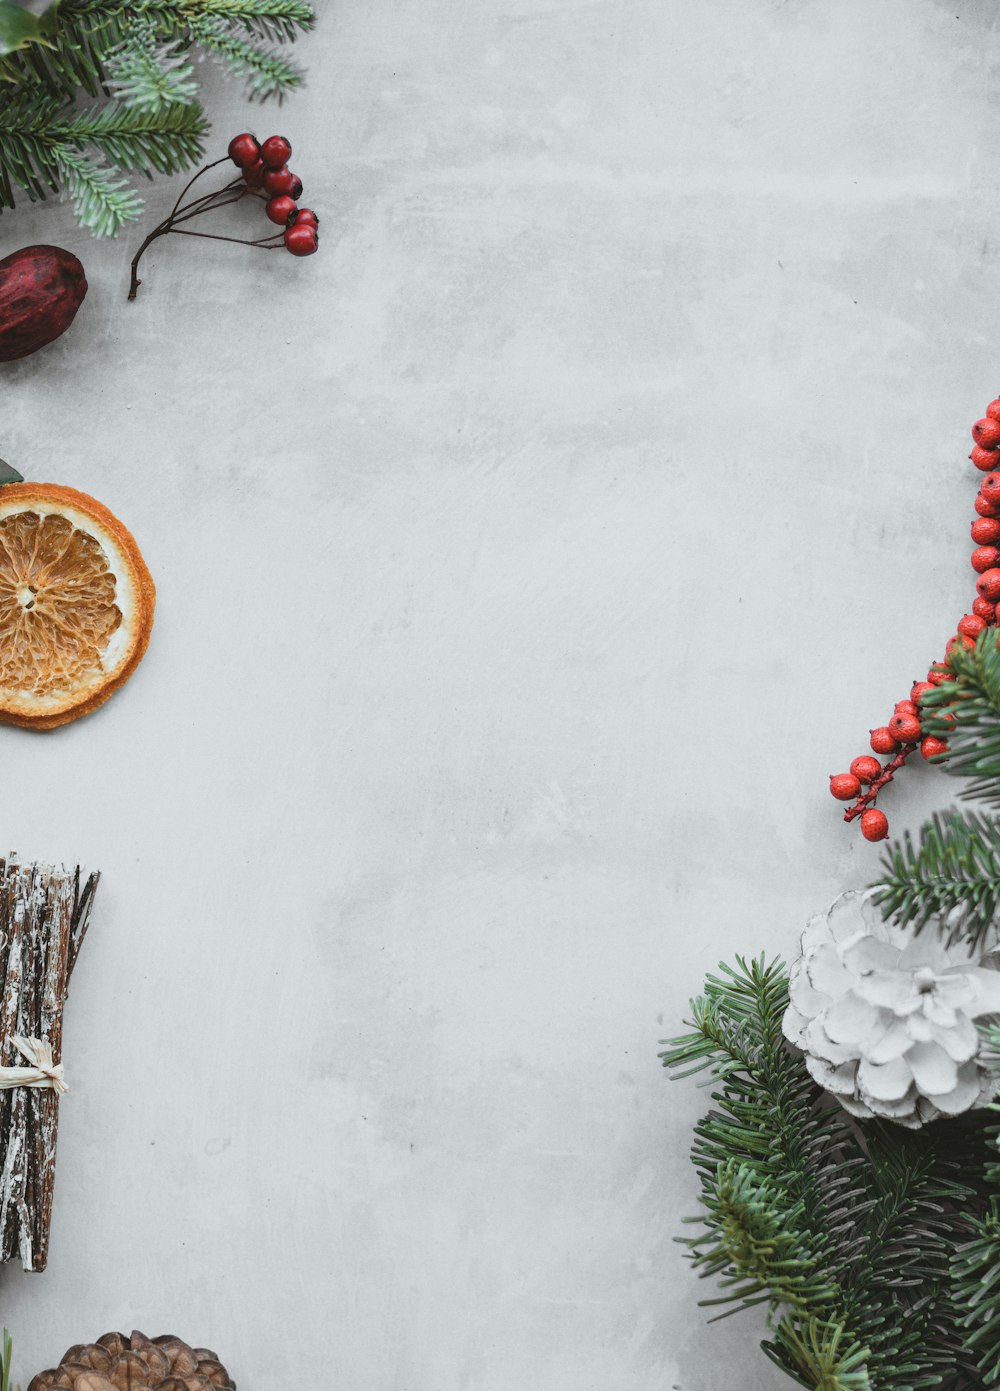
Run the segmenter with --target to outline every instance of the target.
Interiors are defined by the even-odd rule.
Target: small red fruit
[[[947,752],[948,746],[946,742],[932,736],[927,736],[922,741],[920,745],[920,752],[924,759],[928,760],[938,756]]]
[[[1000,472],[992,472],[984,477],[980,486],[981,494],[989,501],[995,504],[1000,502]],[[1000,422],[997,422],[997,429],[1000,430]]]
[[[974,640],[987,626],[984,619],[974,614],[965,614],[957,625],[958,633],[963,636]]]
[[[870,730],[870,746],[875,753],[883,755],[896,752],[898,748],[897,740],[887,726]]]
[[[315,228],[308,225],[300,226],[296,223],[286,228],[284,235],[284,243],[286,247],[294,256],[308,256],[318,251],[318,236]]]
[[[995,604],[1000,597],[1000,568],[991,568],[980,574],[976,584],[977,593],[981,597]]]
[[[318,216],[312,209],[306,208],[299,208],[295,220],[297,224],[308,225],[318,228],[319,224],[319,220]],[[1000,522],[998,522],[998,536],[1000,536]]]
[[[1000,465],[1000,450],[994,449],[985,449],[978,445],[974,445],[969,457],[976,467],[984,472],[988,472]]]
[[[260,156],[266,166],[270,170],[279,170],[286,164],[292,153],[292,147],[289,141],[284,136],[269,136],[260,147]]]
[[[971,538],[978,546],[995,545],[1000,541],[1000,521],[995,518],[988,518],[980,517],[972,523],[970,532]]]
[[[882,769],[879,760],[869,755],[861,755],[854,759],[850,766],[850,773],[864,783],[870,783],[880,776]]]
[[[243,177],[248,186],[253,187],[259,187],[262,185],[264,176],[266,169],[262,161],[259,158],[251,164],[243,168]]]
[[[981,492],[975,497],[974,506],[975,510],[980,517],[989,518],[1000,516],[1000,508],[996,504],[992,502]]]
[[[972,608],[972,612],[976,615],[984,619],[987,624],[993,624],[996,617],[996,605],[984,599],[978,597],[973,601]]]
[[[286,167],[277,170],[265,169],[262,181],[262,185],[267,193],[273,196],[283,194],[290,194],[294,184],[294,177]]]
[[[234,137],[230,142],[228,148],[228,153],[233,162],[241,169],[253,164],[260,156],[260,147],[255,137],[249,133],[243,133]]]
[[[830,792],[836,799],[849,802],[859,795],[861,788],[861,784],[857,776],[850,773],[842,773],[830,776]]]
[[[867,808],[860,817],[862,834],[869,842],[877,842],[888,837],[888,821],[884,813],[877,808]]]
[[[933,685],[928,681],[919,681],[912,684],[910,696],[911,700],[915,703],[919,703],[920,698],[926,693],[934,689]]]
[[[293,199],[283,194],[271,198],[266,205],[265,211],[268,218],[274,223],[285,228],[296,211],[296,205]]]
[[[987,408],[985,413],[987,417],[1000,421],[1000,397],[991,402]]]
[[[982,545],[975,549],[970,556],[972,568],[981,574],[988,570],[996,567],[1000,562],[1000,549],[991,545]]]
[[[82,264],[71,252],[49,245],[31,245],[16,251],[0,260],[0,362],[17,360],[27,356],[53,341],[69,328],[87,293],[88,285]]]
[[[985,449],[992,449],[1000,445],[1000,421],[988,416],[976,422],[972,429],[972,434],[976,444]]]
[[[905,713],[893,714],[888,726],[890,732],[900,743],[908,743],[916,741],[920,736],[920,722],[918,717]]]
[[[939,686],[952,680],[953,676],[950,670],[945,663],[934,665],[928,672],[928,681],[935,686]]]
[[[894,708],[894,714],[904,714],[916,717],[919,713],[917,705],[912,698],[910,699],[897,702]]]

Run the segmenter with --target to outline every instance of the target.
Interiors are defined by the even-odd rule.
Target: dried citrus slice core
[[[146,647],[152,618],[153,585],[132,537],[101,504],[75,491],[51,485],[16,484],[0,488],[0,720],[42,728],[64,723],[97,706],[130,675]]]

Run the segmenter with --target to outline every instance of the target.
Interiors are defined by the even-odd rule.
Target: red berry
[[[306,256],[312,254],[318,250],[318,238],[316,229],[308,224],[300,226],[295,223],[286,228],[284,235],[284,243],[286,247],[294,256]]]
[[[920,735],[920,722],[918,717],[904,712],[893,715],[888,724],[888,728],[893,737],[902,743],[908,743],[916,741]]]
[[[266,169],[263,176],[262,185],[267,193],[272,196],[283,194],[291,194],[295,178],[285,166],[278,170]]]
[[[965,614],[957,626],[959,634],[974,640],[986,627],[986,622],[979,616],[972,614]]]
[[[980,517],[989,518],[1000,516],[1000,506],[992,502],[981,492],[975,497],[974,506],[975,510]]]
[[[1000,421],[987,416],[975,423],[972,429],[972,434],[976,444],[985,449],[993,449],[1000,445]]]
[[[996,545],[1000,540],[1000,521],[994,518],[979,517],[972,523],[970,532],[972,540],[979,546],[988,545]]]
[[[295,221],[304,225],[311,225],[318,228],[319,224],[319,219],[316,213],[312,209],[306,208],[299,208],[295,220]],[[1000,522],[997,527],[1000,528]],[[997,534],[1000,535],[1000,529]]]
[[[253,164],[260,156],[260,147],[255,137],[249,133],[243,133],[233,138],[230,142],[228,148],[228,155],[238,167],[243,168]]]
[[[939,686],[952,680],[952,673],[945,663],[933,666],[928,673],[928,681],[935,686]]]
[[[258,159],[251,164],[243,168],[243,177],[246,183],[251,187],[260,187],[266,170],[262,161]]]
[[[870,730],[870,746],[875,753],[884,755],[895,752],[898,748],[897,740],[887,726]]]
[[[986,416],[995,420],[1000,420],[1000,397],[990,403],[985,412]]]
[[[894,708],[894,714],[904,714],[916,717],[919,713],[917,705],[912,699],[897,702]]]
[[[1000,465],[1000,450],[983,448],[976,444],[970,453],[969,457],[976,467],[984,472],[988,472]]]
[[[991,545],[982,545],[973,551],[970,558],[973,569],[981,574],[988,570],[996,567],[1000,562],[1000,550]]]
[[[260,147],[260,156],[269,170],[279,170],[286,164],[292,153],[292,147],[289,141],[284,136],[269,136]]]
[[[888,837],[888,821],[884,813],[876,808],[868,808],[861,815],[861,830],[864,837],[871,842],[876,842]]]
[[[1000,568],[991,568],[981,574],[975,585],[980,597],[994,603],[1000,598]]]
[[[265,209],[267,217],[276,224],[283,227],[287,225],[296,210],[296,205],[293,199],[285,195],[277,195],[268,201]]]
[[[920,698],[926,693],[934,688],[931,682],[925,681],[918,681],[913,684],[910,695],[911,700],[915,703],[919,703]]]
[[[986,475],[981,482],[980,489],[981,494],[989,501],[995,504],[1000,502],[1000,472],[993,472]],[[1000,422],[997,422],[997,429],[1000,430]]]
[[[978,597],[973,601],[972,608],[972,612],[983,619],[988,624],[993,624],[996,617],[996,605],[984,599]]]
[[[850,773],[864,783],[870,783],[878,777],[882,770],[879,760],[869,755],[861,755],[854,759],[850,766]]]
[[[830,792],[836,799],[849,802],[859,795],[861,788],[861,784],[857,776],[850,773],[842,773],[830,776]]]
[[[303,185],[301,179],[295,174],[290,172],[290,176],[292,180],[292,186],[290,190],[290,194],[296,201],[302,196],[303,190]]]
[[[950,655],[952,651],[955,647],[960,646],[971,649],[976,645],[973,639],[963,634],[957,634],[946,642],[946,657]]]
[[[930,759],[947,752],[948,748],[947,743],[933,736],[928,736],[922,740],[920,747],[920,752],[924,759]]]

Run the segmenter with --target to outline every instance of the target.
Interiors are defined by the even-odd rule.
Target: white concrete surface
[[[3,841],[25,854],[100,866],[105,876],[67,1013],[66,1070],[51,1268],[41,1278],[3,1271],[0,1301],[22,1379],[107,1327],[175,1332],[218,1349],[243,1390],[307,1386],[369,1391],[768,1391],[786,1384],[756,1351],[750,1322],[706,1326],[699,1287],[672,1241],[696,1194],[685,1153],[705,1094],[664,1080],[655,1055],[709,968],[738,951],[791,952],[804,917],[873,873],[879,854],[842,826],[824,788],[941,649],[970,594],[968,427],[998,388],[1000,48],[992,0],[465,0],[328,0],[318,32],[300,47],[312,82],[282,113],[251,117],[235,89],[211,80],[216,145],[247,125],[286,132],[324,230],[320,255],[305,262],[176,238],[151,252],[139,302],[124,303],[134,237],[93,244],[57,204],[2,217],[0,252],[39,240],[65,245],[84,259],[92,290],[63,341],[0,375],[0,453],[25,472],[97,493],[134,529],[160,585],[155,640],[133,682],[96,716],[49,736],[2,731]],[[944,777],[916,770],[884,799],[896,831],[951,797]],[[176,191],[161,183],[149,193],[150,224]]]

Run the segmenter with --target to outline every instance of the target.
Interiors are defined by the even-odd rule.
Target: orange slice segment
[[[76,490],[52,484],[18,483],[0,487],[0,722],[40,729],[55,728],[95,709],[129,678],[149,643],[155,598],[155,587],[132,535],[100,502]]]

